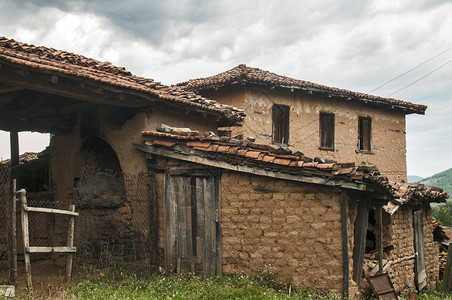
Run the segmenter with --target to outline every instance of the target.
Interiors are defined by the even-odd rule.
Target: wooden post
[[[442,290],[447,293],[448,293],[451,291],[452,271],[452,249],[450,245],[448,250],[446,266],[443,279]]]
[[[357,215],[355,225],[354,238],[353,261],[353,279],[357,284],[359,286],[363,270],[364,255],[365,251],[366,237],[368,225],[368,204],[366,200],[362,199],[358,201]]]
[[[11,131],[10,134],[10,140],[11,160],[11,167],[13,167],[19,164],[19,145],[18,132],[16,131]]]
[[[27,205],[26,192],[23,188],[19,191],[21,200],[21,208],[22,230],[23,236],[24,254],[24,258],[26,278],[26,283],[28,291],[32,290],[31,264],[30,258],[29,245],[29,233],[28,218]]]
[[[343,275],[342,298],[347,300],[349,296],[349,260],[348,237],[347,217],[348,209],[348,196],[345,190],[341,190],[341,221],[342,243],[342,247],[343,269]]]
[[[378,253],[379,269],[379,274],[382,274],[383,272],[383,210],[382,206],[378,206],[378,215],[379,229],[378,233],[379,237]]]
[[[17,238],[16,231],[16,180],[14,179],[12,180],[11,189],[12,193],[11,194],[7,204],[7,211],[8,217],[7,215],[8,235],[8,257],[9,279],[9,283],[17,287],[17,243],[16,236]]]
[[[71,215],[70,218],[68,231],[67,238],[67,247],[71,249],[74,245],[74,234],[75,220],[75,216]],[[71,279],[72,269],[73,258],[73,254],[74,253],[70,252],[67,254],[66,263],[66,277],[68,281]],[[70,207],[69,211],[74,212],[75,212],[75,205],[70,205]]]

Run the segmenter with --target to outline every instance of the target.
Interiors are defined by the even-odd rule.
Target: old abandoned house
[[[215,131],[219,126],[240,124],[244,116],[242,111],[176,88],[165,86],[150,79],[135,76],[124,69],[75,54],[50,48],[30,45],[5,38],[0,38],[0,129],[11,132],[12,177],[18,179],[17,189],[26,188],[30,205],[43,205],[65,209],[72,203],[80,213],[76,226],[75,239],[79,257],[85,258],[91,262],[98,262],[105,255],[122,256],[131,261],[141,258],[150,259],[156,253],[150,253],[153,237],[150,192],[152,185],[148,180],[148,167],[143,153],[132,145],[141,142],[141,130],[154,130],[158,124],[165,123],[207,131]],[[19,165],[19,148],[17,135],[18,131],[32,131],[52,134],[47,154],[37,163]],[[41,227],[48,231],[30,237],[35,246],[47,246],[65,238],[66,232],[55,220],[49,220],[49,224]],[[28,167],[40,167],[39,176],[23,170]],[[30,220],[31,228],[41,221]],[[8,200],[2,194],[2,201]],[[22,248],[19,242],[18,251]]]
[[[424,114],[426,106],[349,91],[291,78],[244,65],[240,65],[232,69],[211,77],[190,80],[176,85],[212,99],[244,109],[247,116],[243,126],[239,128],[224,128],[225,131],[231,131],[232,135],[242,135],[246,137],[255,137],[257,142],[266,144],[273,143],[282,143],[311,155],[342,162],[354,162],[358,164],[364,161],[376,164],[382,174],[395,181],[406,180],[406,147],[405,114]]]
[[[137,77],[123,69],[78,55],[45,47],[37,47],[2,38],[0,42],[0,129],[11,131],[13,167],[18,163],[17,131],[28,130],[52,133],[44,181],[19,179],[19,187],[27,182],[44,184],[26,184],[30,195],[43,195],[58,208],[74,203],[80,213],[76,226],[77,256],[100,260],[103,253],[127,258],[127,262],[145,261],[147,265],[162,266],[168,271],[192,271],[209,275],[245,272],[251,274],[270,266],[279,278],[300,285],[356,296],[363,277],[379,270],[389,272],[397,290],[434,285],[438,267],[431,229],[431,211],[428,203],[444,201],[447,195],[439,189],[388,181],[406,178],[405,141],[405,113],[424,113],[425,106],[349,92],[315,85],[286,87],[283,83],[268,87],[244,81],[239,85],[217,84],[210,92],[212,101],[187,90],[190,85],[168,87],[148,79]],[[311,112],[297,131],[284,115],[296,120],[298,112]],[[303,150],[308,156],[322,156],[314,161],[301,153],[271,144],[286,145]],[[244,136],[241,140],[217,135],[225,131]],[[48,243],[65,234],[57,231],[41,243]],[[336,125],[349,126],[350,142],[346,137]],[[295,100],[304,96],[314,94],[319,99],[307,98],[306,102]],[[373,162],[382,170],[382,174],[370,164],[360,165],[361,161]],[[293,98],[293,106],[288,109],[287,94]],[[248,104],[239,101],[244,94]],[[272,97],[280,97],[281,101],[273,102]],[[24,166],[11,169],[13,174]],[[335,163],[332,159],[351,163]],[[244,124],[242,129],[232,126]]]

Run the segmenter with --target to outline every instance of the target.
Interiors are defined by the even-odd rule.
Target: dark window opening
[[[359,129],[358,128],[359,133],[359,150],[362,151],[371,151],[371,119],[368,117],[359,117],[359,125],[358,123]]]
[[[272,108],[273,133],[272,135],[273,143],[279,143],[287,145],[289,140],[289,117],[290,107],[286,105],[278,105],[274,104]]]
[[[334,150],[334,132],[335,118],[334,114],[328,113],[320,113],[320,148],[326,150]]]

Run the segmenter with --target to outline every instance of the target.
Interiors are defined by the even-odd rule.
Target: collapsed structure
[[[357,295],[364,282],[362,278],[375,270],[389,272],[397,290],[434,285],[438,270],[437,251],[434,247],[429,203],[446,201],[447,195],[440,190],[406,183],[405,113],[424,113],[426,106],[337,89],[297,80],[242,65],[216,76],[195,80],[169,87],[148,79],[138,77],[123,69],[78,55],[45,47],[40,47],[0,38],[0,128],[11,132],[12,141],[18,131],[27,130],[52,133],[46,164],[39,180],[18,175],[20,167],[13,167],[13,174],[30,195],[45,195],[54,206],[75,204],[80,214],[75,233],[79,255],[90,253],[93,260],[105,246],[112,256],[127,256],[131,261],[145,259],[148,265],[164,267],[168,271],[192,272],[210,275],[244,272],[252,274],[269,266],[281,280],[351,296]],[[12,166],[18,166],[17,144],[12,143]],[[56,241],[61,233],[56,234],[44,242]]]

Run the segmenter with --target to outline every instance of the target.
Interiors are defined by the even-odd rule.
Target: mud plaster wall
[[[244,109],[247,116],[243,128],[233,128],[233,134],[243,133],[245,137],[257,137],[256,141],[260,143],[271,143],[272,129],[272,116],[271,109],[273,104],[290,105],[289,145],[295,149],[303,151],[307,156],[313,157],[317,156],[341,162],[355,162],[359,164],[363,161],[371,162],[377,165],[382,174],[393,180],[406,180],[406,146],[405,117],[403,113],[373,108],[363,104],[345,102],[303,94],[297,91],[279,91],[255,87],[248,86],[244,87],[229,87],[216,91],[203,92],[202,94],[224,103],[236,106]],[[335,113],[335,151],[329,151],[317,149],[320,142],[319,131],[319,112]],[[372,154],[358,152],[358,120],[359,116],[370,117],[372,121],[371,146]]]
[[[99,118],[101,125],[101,138],[111,146],[118,158],[124,177],[126,200],[122,207],[109,209],[75,209],[81,213],[76,222],[76,232],[75,241],[80,250],[78,255],[83,257],[83,251],[99,252],[104,251],[114,252],[118,255],[136,258],[144,253],[135,253],[146,251],[145,246],[146,240],[149,236],[150,226],[150,201],[152,186],[149,181],[147,164],[144,153],[136,149],[132,143],[142,143],[141,130],[155,130],[158,125],[162,123],[172,126],[189,127],[195,130],[216,132],[216,121],[191,115],[181,114],[156,107],[151,113],[139,113],[122,125],[118,125],[111,113],[111,109],[105,108],[99,112]],[[54,188],[55,198],[65,208],[73,202],[74,178],[80,178],[82,169],[84,165],[84,155],[79,151],[84,141],[80,136],[80,124],[77,125],[71,133],[52,136],[50,146],[51,174]],[[67,226],[56,226],[63,241]],[[107,249],[101,249],[104,243]],[[91,255],[96,259],[95,255]]]
[[[221,186],[222,204],[221,217],[223,273],[236,273],[245,272],[253,275],[260,269],[270,268],[280,280],[291,281],[297,285],[339,293],[342,286],[342,259],[340,205],[340,194],[328,188],[239,173],[226,172],[222,174]]]

